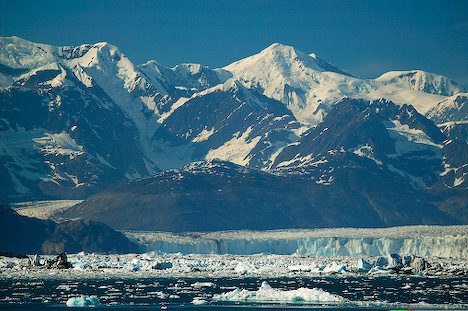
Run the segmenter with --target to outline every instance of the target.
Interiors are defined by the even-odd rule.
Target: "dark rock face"
[[[448,139],[454,139],[464,141],[466,144],[468,141],[468,123],[448,123],[450,124],[439,125],[439,127],[444,134],[445,134]]]
[[[164,90],[158,85],[149,83],[145,78],[117,48],[106,43],[73,47],[55,47],[38,44],[18,38],[1,38],[2,44],[0,59],[2,65],[0,72],[2,84],[0,88],[0,163],[1,179],[0,196],[2,202],[51,198],[84,198],[110,184],[122,180],[145,176],[158,170],[157,165],[151,161],[149,149],[144,148],[147,137],[143,133],[150,132],[155,121],[150,110],[141,98],[149,98],[157,102],[162,101]],[[118,63],[128,69],[130,76],[118,77]],[[24,55],[34,55],[38,58],[23,62]],[[16,60],[10,61],[9,53],[14,54]],[[125,79],[131,86],[123,86]]]
[[[57,254],[65,252],[74,253],[82,251],[88,252],[109,253],[117,253],[138,252],[138,246],[131,242],[121,233],[114,230],[103,224],[87,221],[69,221],[57,224],[51,221],[37,219],[18,215],[15,211],[6,206],[0,206],[0,251],[21,254],[33,254],[37,253],[50,254]]]
[[[81,251],[90,252],[120,253],[125,252],[139,252],[138,247],[130,241],[121,233],[113,230],[109,227],[101,223],[90,221],[77,220],[75,221],[69,221],[58,223],[54,233],[43,243],[42,248],[45,253],[56,253],[66,251],[69,253],[76,253]]]

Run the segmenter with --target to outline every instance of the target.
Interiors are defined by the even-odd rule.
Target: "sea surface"
[[[266,279],[273,288],[284,290],[290,290],[302,287],[319,288],[346,298],[348,302],[343,304],[278,304],[223,302],[212,301],[212,295],[230,291],[237,287],[242,289],[257,290],[265,279],[251,278],[214,278],[156,279],[152,278],[136,279],[117,279],[113,278],[76,280],[49,278],[51,279],[0,279],[0,309],[9,310],[40,310],[49,309],[56,310],[65,309],[68,298],[83,295],[89,296],[96,295],[105,309],[158,310],[162,308],[169,310],[208,310],[227,309],[250,310],[308,309],[317,310],[370,310],[411,309],[415,310],[440,309],[459,310],[468,305],[468,277],[450,277],[444,278],[422,277],[328,277]],[[207,301],[202,305],[193,305],[192,301],[196,298]]]

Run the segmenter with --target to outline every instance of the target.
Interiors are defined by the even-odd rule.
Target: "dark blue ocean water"
[[[164,305],[169,310],[211,310],[224,309],[257,310],[302,309],[325,310],[366,310],[411,309],[427,309],[427,304],[437,304],[449,309],[458,304],[468,304],[468,277],[437,278],[417,277],[379,277],[375,278],[361,277],[314,277],[306,278],[267,279],[272,287],[286,290],[296,289],[300,287],[319,288],[331,293],[337,294],[349,300],[348,304],[330,305],[242,304],[209,301],[214,294],[230,291],[235,287],[256,291],[264,279],[249,278],[239,279],[156,279],[152,278],[142,279],[103,279],[89,280],[26,279],[20,280],[0,279],[0,309],[24,310],[63,309],[68,298],[83,295],[96,295],[106,309],[159,310]],[[196,282],[213,282],[215,287],[195,288],[191,286]],[[191,304],[194,297],[202,297],[208,301],[206,305],[195,306]]]

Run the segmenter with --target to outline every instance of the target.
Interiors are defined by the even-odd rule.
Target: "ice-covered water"
[[[409,255],[460,258],[468,258],[468,226],[410,226],[408,227],[399,227],[372,229],[341,228],[327,229],[303,230],[244,231],[236,231],[197,233],[180,233],[125,231],[126,235],[145,246],[147,251],[154,251],[162,253],[203,254],[239,254],[246,255],[263,253],[272,254],[296,254],[308,256],[384,256],[390,253],[396,253],[402,255]]]
[[[294,255],[269,255],[265,254],[249,255],[187,254],[160,254],[152,252],[141,254],[104,255],[94,254],[70,254],[66,257],[73,268],[65,269],[47,268],[46,262],[52,260],[53,256],[47,256],[39,259],[34,256],[22,259],[16,258],[0,257],[0,277],[15,279],[20,278],[53,278],[92,279],[98,277],[116,277],[134,279],[157,277],[161,278],[186,277],[198,278],[208,276],[221,278],[236,277],[256,277],[271,278],[295,276],[329,275],[333,274],[347,276],[363,274],[374,275],[386,275],[391,274],[408,275],[445,276],[468,275],[468,261],[464,259],[453,259],[445,258],[408,256],[402,257],[396,254],[390,254],[385,257],[367,257],[363,258],[347,257],[313,257]],[[207,285],[199,282],[198,286]]]
[[[205,307],[236,306],[231,304],[240,301],[247,304],[249,300],[240,298],[251,297],[250,302],[261,303],[277,303],[298,305],[322,306],[326,304],[331,308],[351,307],[359,308],[372,306],[381,309],[391,306],[402,308],[427,309],[432,307],[457,308],[468,308],[468,277],[439,278],[413,277],[384,277],[376,278],[360,276],[347,278],[321,277],[281,278],[267,280],[267,286],[264,279],[254,278],[184,278],[162,279],[158,278],[130,279],[111,278],[80,280],[50,278],[38,280],[24,279],[0,279],[0,307],[7,308],[19,304],[33,304],[49,306],[64,305],[69,301],[73,301],[77,297],[94,297],[104,306],[156,306],[167,305],[168,309],[193,306],[201,302]],[[200,286],[196,283],[210,284],[210,286]],[[244,292],[240,295],[235,294]]]

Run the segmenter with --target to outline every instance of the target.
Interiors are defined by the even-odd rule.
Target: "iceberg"
[[[410,265],[412,269],[414,274],[421,274],[424,270],[426,267],[426,263],[424,259],[419,257],[415,257],[411,263]]]
[[[374,266],[381,267],[387,266],[388,264],[388,259],[385,257],[379,257],[375,260],[374,265]]]
[[[332,263],[326,266],[325,267],[322,271],[322,272],[327,273],[340,273],[347,272],[347,270],[346,265],[337,263],[336,262],[332,262]]]
[[[100,305],[100,302],[97,296],[83,296],[79,297],[73,297],[68,299],[66,303],[67,308],[68,307],[87,307],[96,306]]]
[[[361,258],[358,258],[357,265],[357,272],[368,272],[372,267],[372,265],[368,262],[365,260]]]
[[[281,290],[273,288],[265,281],[263,281],[260,287],[257,291],[252,291],[237,288],[232,291],[220,294],[213,295],[213,300],[222,301],[245,302],[260,302],[283,303],[319,303],[342,302],[346,299],[338,295],[329,293],[321,289],[315,288],[303,288],[303,287],[293,290]]]
[[[200,289],[201,288],[212,288],[216,287],[216,284],[212,282],[196,282],[192,284],[191,287]]]
[[[247,262],[239,262],[234,269],[234,271],[240,274],[245,274],[254,272],[257,269],[253,265]]]
[[[397,269],[402,267],[402,261],[401,257],[397,254],[388,254],[387,257],[387,268],[393,269]]]

